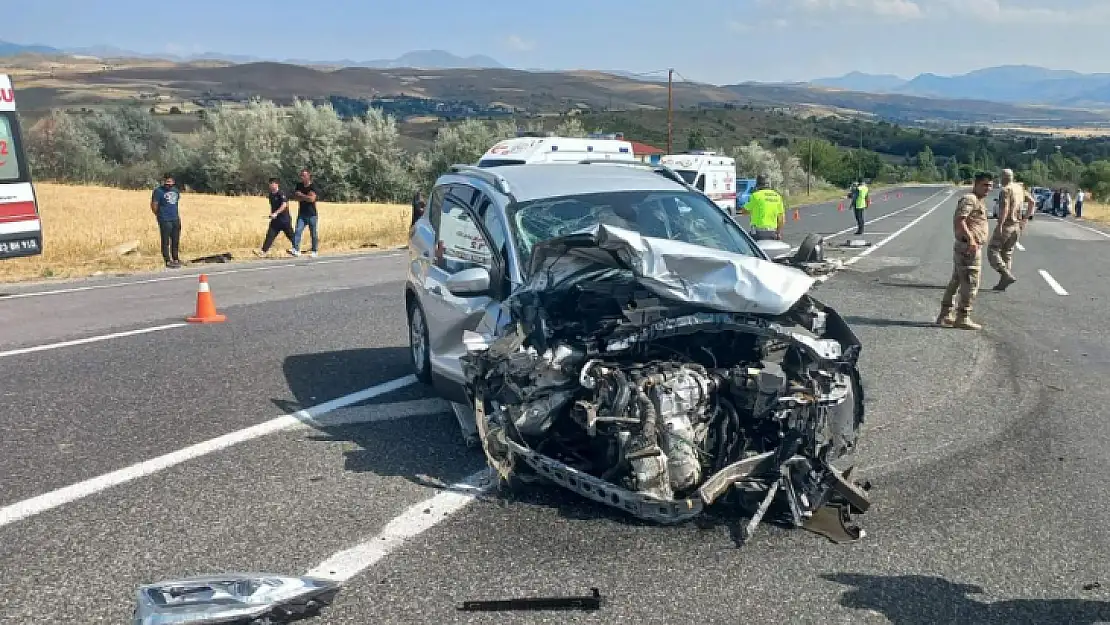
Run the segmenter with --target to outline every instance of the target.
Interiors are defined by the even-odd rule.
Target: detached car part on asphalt
[[[137,592],[137,603],[134,614],[133,625],[213,625],[217,624],[274,625],[293,622],[319,615],[321,610],[332,603],[340,588],[339,584],[331,581],[305,577],[288,577],[279,575],[246,573],[203,576],[179,580],[170,580],[140,587]]]
[[[780,491],[794,523],[844,541],[855,538],[847,527],[835,527],[845,516],[835,515],[833,528],[811,524],[814,513],[828,504],[863,513],[869,506],[866,496],[830,463],[853,450],[863,417],[863,393],[856,364],[862,346],[840,316],[807,295],[813,279],[789,267],[674,241],[650,239],[620,228],[602,227],[542,243],[534,250],[530,282],[505,302],[511,320],[506,332],[484,345],[470,334],[463,368],[472,387],[481,442],[490,464],[505,479],[529,473],[651,522],[676,523],[691,519],[735,488],[759,503],[745,534],[749,535]]]
[[[736,504],[751,516],[743,534],[747,538],[777,501],[792,524],[843,542],[860,537],[850,518],[869,509],[868,497],[832,463],[852,453],[864,418],[864,397],[857,364],[862,345],[841,316],[809,295],[818,275],[836,267],[823,259],[823,240],[811,234],[793,255],[782,241],[755,242],[711,201],[666,170],[625,166],[525,165],[502,168],[504,175],[458,167],[438,181],[427,213],[414,227],[406,299],[416,373],[451,400],[465,438],[481,446],[490,465],[508,485],[543,479],[647,521],[670,524],[691,520],[719,502]],[[435,198],[445,197],[441,216]]]

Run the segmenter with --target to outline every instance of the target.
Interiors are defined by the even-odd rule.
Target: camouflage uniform
[[[1021,233],[1021,225],[1020,216],[1024,211],[1027,195],[1021,183],[1013,182],[1000,189],[1000,214],[1008,208],[1009,213],[1005,221],[1000,221],[990,238],[988,247],[987,258],[992,268],[1000,274],[1001,278],[994,290],[1002,290],[1016,281],[1012,273],[1012,261],[1013,253]]]
[[[982,247],[989,236],[987,210],[982,200],[973,194],[968,192],[959,201],[953,218],[966,218],[968,228],[974,240],[980,245],[973,254],[969,252],[970,244],[957,229],[953,258],[954,265],[950,280],[942,299],[941,313],[937,320],[940,325],[954,325],[962,328],[979,329],[969,317],[979,288],[982,259]],[[960,296],[956,307],[957,315],[953,320],[952,313],[957,292]]]

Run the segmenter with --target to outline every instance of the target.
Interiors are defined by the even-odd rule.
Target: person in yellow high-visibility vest
[[[756,190],[751,195],[749,200],[739,212],[743,215],[749,215],[753,238],[757,240],[782,239],[785,222],[785,202],[779,193],[770,188],[765,175],[758,175],[756,181]]]
[[[851,191],[850,195],[857,224],[856,236],[864,234],[865,221],[864,216],[865,209],[870,206],[869,189],[865,180],[863,180]]]

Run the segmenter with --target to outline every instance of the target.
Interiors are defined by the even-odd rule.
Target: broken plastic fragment
[[[164,581],[140,587],[137,592],[137,602],[133,621],[134,625],[194,625],[254,623],[262,619],[272,623],[282,623],[318,614],[321,609],[331,604],[340,588],[337,582],[307,577],[291,577],[260,573],[233,573]]]

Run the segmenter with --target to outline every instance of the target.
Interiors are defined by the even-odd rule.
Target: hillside
[[[21,103],[26,110],[66,106],[85,106],[136,101],[143,92],[181,101],[212,99],[243,101],[255,96],[286,103],[296,97],[319,100],[332,96],[359,98],[405,95],[442,100],[468,101],[483,106],[504,105],[528,112],[561,112],[573,108],[598,110],[665,109],[667,102],[667,84],[595,71],[540,72],[505,69],[382,69],[347,67],[335,70],[274,62],[231,64],[218,61],[186,64],[149,60],[133,61],[115,66],[74,69],[72,57],[64,66],[56,60],[38,60],[38,71],[23,71],[19,81]],[[970,100],[932,99],[905,95],[850,92],[799,84],[748,83],[723,87],[679,81],[674,84],[675,108],[735,105],[834,109],[842,113],[870,115],[903,123],[1005,123],[1013,125],[1075,125],[1108,123],[1110,114],[1059,108],[1039,108]],[[18,57],[3,62],[29,65]]]
[[[840,77],[815,80],[810,84],[849,90],[949,99],[972,99],[1011,104],[1033,104],[1071,107],[1110,108],[1110,73],[1089,74],[1024,65],[1007,65],[982,69],[959,75],[947,76],[925,73],[908,80],[893,76],[853,72]]]

